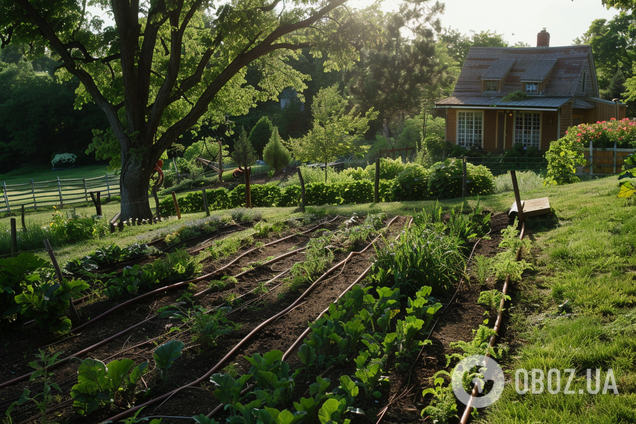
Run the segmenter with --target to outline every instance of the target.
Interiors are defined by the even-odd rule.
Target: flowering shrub
[[[582,147],[589,146],[589,142],[591,141],[596,148],[613,147],[615,142],[618,147],[636,147],[636,121],[631,121],[627,118],[619,121],[612,117],[610,121],[598,121],[594,124],[579,124],[578,126],[569,128],[566,133],[566,137],[581,144]]]
[[[51,162],[53,167],[64,166],[70,166],[75,164],[76,156],[75,154],[69,153],[64,153],[62,154],[56,154],[52,161]]]

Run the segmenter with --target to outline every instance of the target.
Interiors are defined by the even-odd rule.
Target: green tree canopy
[[[459,31],[451,28],[446,28],[439,34],[439,41],[445,48],[447,52],[454,62],[456,67],[461,70],[471,47],[508,47],[508,43],[503,39],[503,35],[495,32],[487,31],[476,32],[471,30],[469,35],[463,34]]]
[[[367,111],[364,115],[359,114],[354,108],[350,108],[347,101],[339,92],[336,85],[320,90],[313,101],[313,117],[312,128],[307,135],[299,139],[293,139],[290,144],[294,155],[297,159],[304,161],[316,161],[325,165],[325,183],[327,179],[327,164],[341,156],[352,155],[360,150],[353,141],[361,136],[368,130],[368,122],[376,117],[377,113],[371,110]]]
[[[88,3],[107,10],[114,19],[114,26],[108,26],[97,16],[92,16],[86,9],[87,1],[0,0],[0,46],[16,43],[28,44],[31,51],[41,53],[50,48],[61,64],[61,72],[80,81],[77,100],[78,106],[93,101],[105,113],[121,152],[121,218],[150,218],[152,214],[147,195],[153,166],[161,156],[184,132],[205,122],[220,124],[225,122],[226,116],[244,115],[256,102],[276,98],[283,88],[292,87],[300,91],[305,87],[303,75],[288,65],[287,58],[302,48],[329,51],[329,66],[337,68],[353,60],[356,54],[354,46],[375,37],[376,32],[354,13],[341,7],[346,0],[307,1],[292,0],[279,7],[279,0],[239,0],[216,3],[205,0],[158,0],[149,2],[92,0]],[[257,85],[246,83],[246,70],[251,63],[257,66],[259,77]]]
[[[272,135],[273,129],[273,125],[271,121],[267,116],[262,116],[250,132],[249,139],[257,154],[262,156],[263,150],[269,141]]]
[[[265,146],[263,154],[265,162],[276,170],[280,170],[290,164],[291,159],[291,155],[289,151],[282,143],[276,127],[274,127],[271,136],[270,140],[266,146]]]

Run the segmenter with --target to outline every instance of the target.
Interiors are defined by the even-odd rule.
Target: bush
[[[561,185],[581,181],[575,175],[577,165],[583,165],[585,160],[581,151],[581,142],[570,135],[550,143],[550,147],[545,156],[548,162],[548,168],[544,185],[551,184]]]
[[[429,179],[429,188],[432,194],[440,198],[445,198],[460,197],[462,193],[463,167],[461,160],[452,158],[435,164],[430,169],[431,173]],[[494,177],[488,168],[482,165],[476,166],[467,162],[467,174],[466,195],[472,196],[477,195],[492,194],[494,185]]]
[[[277,206],[282,207],[294,207],[299,205],[301,200],[301,186],[290,186],[282,189],[280,198]]]
[[[350,168],[344,169],[341,173],[342,175],[351,179],[355,181],[358,181],[368,179],[368,174],[365,169],[364,169],[360,167],[355,167],[357,168]]]
[[[263,156],[266,163],[277,171],[287,166],[291,161],[291,155],[289,151],[282,143],[278,133],[278,129],[274,127],[269,141],[263,151]]]
[[[266,183],[268,184],[256,185],[251,185],[251,194],[252,206],[257,207],[269,207],[276,206],[279,202],[281,198],[282,193],[280,188],[274,183]]]
[[[429,186],[428,182],[430,171],[418,164],[409,164],[397,177],[391,188],[392,194],[392,200],[397,201],[422,200],[428,198],[430,194]]]
[[[332,185],[321,183],[312,183],[306,185],[306,201],[308,205],[336,205],[341,203],[337,190],[334,189],[334,185]]]
[[[347,183],[338,183],[333,185],[333,189],[339,196],[342,201],[339,203],[350,204],[369,203],[374,201],[374,189],[372,181],[364,180],[366,181],[355,181]]]
[[[400,158],[395,159],[385,158],[380,158],[380,179],[384,179],[389,180],[396,178],[399,173],[405,170],[405,165]],[[367,179],[374,181],[375,177],[375,163],[366,167],[365,171],[367,175]]]
[[[595,148],[612,147],[616,143],[618,147],[636,147],[636,122],[632,121],[628,118],[618,121],[612,117],[610,121],[598,121],[594,124],[580,124],[574,127],[570,127],[566,133],[566,137],[574,143],[583,147],[588,147],[591,140]]]

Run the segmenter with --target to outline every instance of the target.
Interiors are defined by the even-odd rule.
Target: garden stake
[[[374,196],[374,203],[379,203],[379,191],[380,171],[380,160],[379,157],[376,161],[375,172]]]
[[[60,268],[50,244],[48,238],[43,240],[45,248],[50,257],[51,261],[53,265],[58,279],[61,285],[63,282],[63,276]],[[72,314],[77,323],[81,322],[79,315],[74,304],[74,300],[71,296],[69,304]]]
[[[172,196],[174,204],[178,219],[179,221],[181,218],[180,210],[179,207],[178,202],[176,196],[176,194],[173,190],[172,192]]]
[[[305,187],[304,180],[302,176],[301,169],[297,167],[301,189],[301,200],[300,211],[303,212],[305,211],[306,202],[305,193]]]
[[[203,203],[206,214],[206,216],[210,217],[210,213],[207,198],[206,190],[205,187],[202,191]]]

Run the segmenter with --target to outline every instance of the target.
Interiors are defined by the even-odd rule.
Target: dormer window
[[[539,83],[533,82],[528,82],[524,84],[524,92],[528,94],[539,94]]]
[[[499,90],[499,81],[495,80],[485,80],[484,83],[484,92],[498,92]]]

